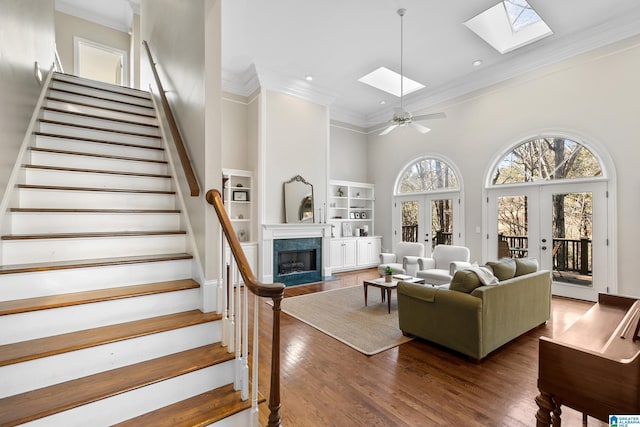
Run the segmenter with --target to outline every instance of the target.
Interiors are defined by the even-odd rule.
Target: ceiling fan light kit
[[[383,136],[389,133],[398,127],[403,127],[409,125],[423,134],[429,132],[429,128],[418,123],[415,122],[417,121],[429,120],[447,117],[444,113],[438,113],[414,116],[409,112],[404,110],[404,102],[403,104],[404,92],[403,53],[404,44],[403,41],[404,34],[403,27],[403,21],[406,10],[405,8],[401,8],[396,11],[400,17],[400,73],[400,107],[394,109],[394,113],[389,126],[382,131],[379,135]]]

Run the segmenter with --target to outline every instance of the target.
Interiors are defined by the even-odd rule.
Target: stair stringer
[[[187,187],[186,180],[182,179],[184,173],[178,174],[176,164],[180,163],[175,151],[175,147],[169,144],[170,134],[167,129],[168,125],[166,117],[158,102],[156,95],[150,87],[151,99],[153,103],[164,147],[170,173],[173,177],[173,181],[175,185],[176,197],[182,212],[181,218],[185,221],[184,227],[187,231],[188,247],[193,255],[193,277],[201,286],[201,309],[204,313],[217,311],[219,294],[218,289],[222,281],[222,265],[219,265],[219,278],[211,280],[206,280],[204,273],[204,265],[200,257],[200,252],[195,237],[191,223],[183,189]],[[198,197],[204,205],[203,209],[206,210],[206,205],[204,201],[204,195],[202,194]],[[183,172],[181,166],[179,171]]]
[[[43,105],[54,73],[54,67],[53,64],[42,84],[42,88],[20,148],[17,157],[2,198],[0,202],[0,235],[8,234],[10,225],[6,219],[7,212],[16,194],[14,187],[19,183],[24,180],[24,174],[21,166],[28,161],[29,155],[29,148],[35,144],[35,139],[33,135]],[[2,259],[2,245],[0,245],[0,259]]]

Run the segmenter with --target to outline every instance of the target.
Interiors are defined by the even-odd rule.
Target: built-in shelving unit
[[[327,222],[333,226],[333,237],[331,241],[331,267],[334,272],[373,267],[372,266],[378,265],[381,248],[381,238],[374,235],[374,211],[375,193],[373,184],[348,181],[333,180],[329,182],[327,200]]]
[[[347,237],[372,236],[374,231],[374,206],[375,196],[373,184],[333,180],[329,182],[327,214],[327,221],[334,225],[334,236],[339,237]]]
[[[230,169],[223,169],[223,186],[224,192],[223,197],[226,209],[231,221],[237,236],[241,243],[252,242],[255,240],[255,235],[253,213],[253,173],[249,171]]]

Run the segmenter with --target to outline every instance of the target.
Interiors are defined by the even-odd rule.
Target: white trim
[[[121,56],[122,60],[121,73],[121,81],[120,85],[128,88],[130,79],[129,76],[129,63],[128,52],[117,48],[89,40],[78,36],[73,36],[74,56],[74,66],[73,71],[74,75],[82,77],[79,73],[80,63],[79,52],[80,44],[84,44],[91,47],[113,53]]]

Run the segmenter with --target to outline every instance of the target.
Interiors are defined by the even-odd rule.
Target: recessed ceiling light
[[[385,105],[386,103],[386,101],[384,100],[382,100],[378,103],[381,105]]]
[[[358,79],[358,81],[369,85],[398,97],[400,97],[401,83],[400,74],[399,74],[384,67],[380,67],[372,72]],[[404,76],[403,79],[403,83],[404,95],[406,95],[425,87],[425,86]]]
[[[305,76],[305,78],[307,81],[311,81],[313,80],[313,76],[309,75]]]
[[[475,67],[477,67],[483,64],[483,61],[481,60],[477,60],[473,61],[472,65]]]
[[[526,0],[505,0],[465,22],[466,26],[502,54],[512,51],[553,34],[554,33],[529,4]]]

